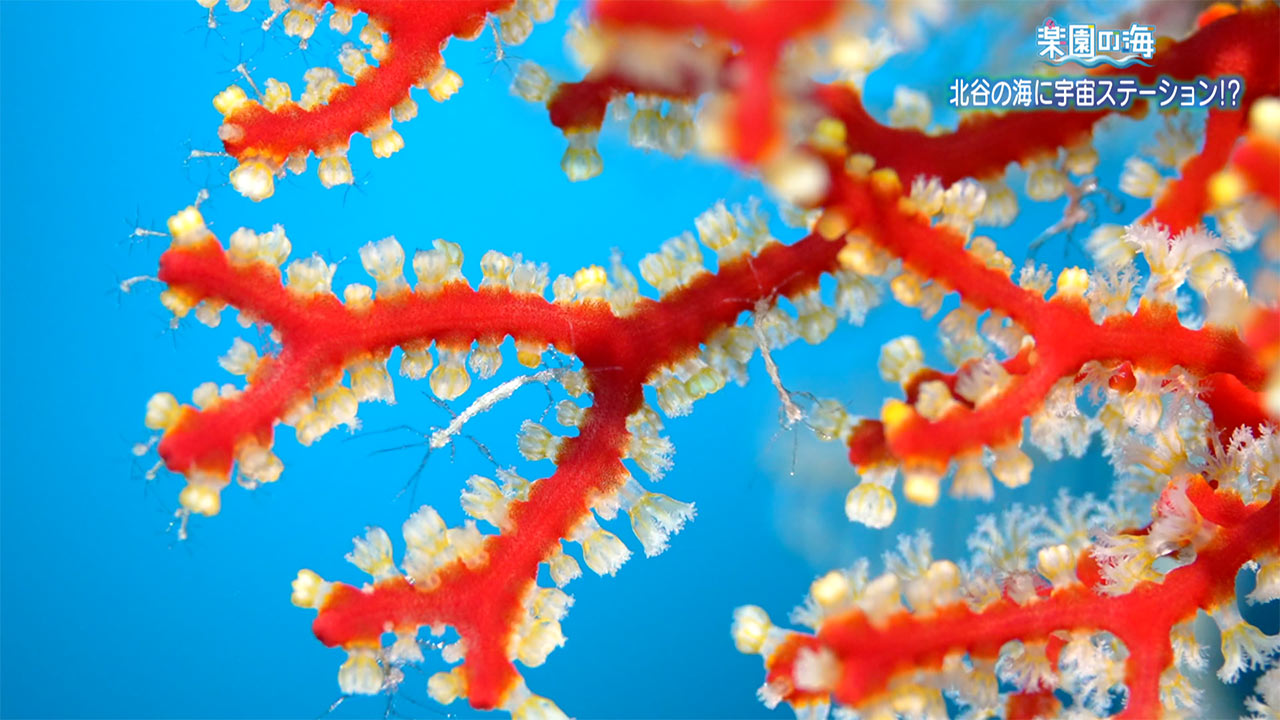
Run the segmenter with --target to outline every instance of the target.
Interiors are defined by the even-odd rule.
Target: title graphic
[[[1050,16],[1036,31],[1037,42],[1043,62],[1057,66],[1071,61],[1087,67],[1095,67],[1101,64],[1107,64],[1117,68],[1124,68],[1136,65],[1151,67],[1142,59],[1151,60],[1155,51],[1155,25],[1132,24],[1128,30],[1111,29],[1099,30],[1095,24],[1071,24],[1065,27],[1057,23]],[[1118,57],[1101,53],[1128,53]]]

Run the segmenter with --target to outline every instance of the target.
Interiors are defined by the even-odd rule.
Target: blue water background
[[[610,124],[602,140],[605,174],[589,183],[568,184],[558,166],[565,142],[539,109],[508,94],[511,67],[488,59],[493,40],[451,44],[445,59],[467,82],[459,96],[440,106],[419,93],[420,117],[399,128],[408,146],[390,160],[374,161],[361,137],[351,154],[360,189],[324,191],[311,171],[278,184],[276,198],[254,205],[225,186],[225,163],[185,160],[192,149],[218,150],[212,95],[238,78],[229,70],[244,60],[260,83],[273,73],[300,91],[306,66],[335,63],[339,40],[322,30],[305,54],[278,31],[260,32],[265,0],[212,34],[195,3],[0,3],[2,106],[2,438],[0,514],[0,715],[7,717],[321,717],[339,697],[335,673],[345,654],[319,645],[308,629],[313,614],[289,604],[289,581],[306,566],[330,579],[362,583],[362,574],[341,559],[367,524],[397,529],[416,506],[398,494],[420,459],[420,449],[370,454],[421,439],[409,433],[353,436],[338,430],[304,450],[284,428],[275,447],[287,466],[281,482],[255,492],[229,487],[220,517],[193,522],[190,540],[178,542],[169,525],[181,481],[165,472],[150,483],[142,475],[156,457],[134,458],[129,449],[150,436],[141,419],[149,395],[169,390],[184,400],[201,381],[234,381],[215,361],[237,335],[258,342],[256,330],[241,331],[229,310],[215,331],[188,320],[172,331],[153,282],[119,293],[122,279],[154,273],[165,238],[128,238],[137,225],[156,229],[207,186],[206,219],[222,239],[241,225],[263,230],[282,222],[299,258],[316,251],[341,262],[336,285],[367,281],[355,255],[360,244],[395,234],[410,253],[440,236],[463,245],[468,277],[478,282],[480,255],[491,248],[550,263],[553,276],[607,260],[616,247],[632,266],[721,197],[734,203],[765,194],[759,184],[718,163],[648,154],[626,146],[624,125]],[[893,529],[876,534],[844,520],[843,496],[855,478],[839,446],[779,428],[777,398],[757,357],[748,388],[729,387],[667,426],[677,449],[675,468],[657,489],[698,505],[698,518],[657,558],[634,557],[615,578],[585,577],[567,587],[577,601],[563,624],[569,643],[526,674],[531,687],[577,717],[776,717],[753,697],[763,678],[759,658],[735,652],[727,632],[733,607],[756,602],[782,623],[816,575],[862,556],[878,559],[899,533],[929,527],[943,556],[959,560],[975,514],[995,507],[944,499],[933,510],[902,506]],[[777,355],[787,386],[841,399],[855,413],[875,415],[883,398],[898,394],[874,370],[881,343],[907,331],[921,336],[934,364],[942,363],[929,325],[892,302],[875,311],[863,329],[843,324],[821,348],[797,344]],[[988,65],[996,48],[981,38],[1032,38],[990,8],[962,19],[970,31],[895,60],[867,86],[870,106],[882,113],[905,77],[942,105],[954,69]],[[543,414],[547,394],[534,386],[468,427],[502,462],[533,478],[548,475],[550,464],[523,462],[515,448],[519,422]],[[1043,503],[1061,487],[1104,489],[1111,476],[1094,445],[1088,459],[1048,464],[1040,455],[1034,482],[1020,490],[997,489],[997,503]],[[455,456],[433,456],[415,494],[457,523],[461,484],[471,473],[492,474],[493,467],[465,441]],[[421,395],[427,384],[399,380],[397,406],[362,406],[363,429],[443,426],[449,417]],[[560,78],[576,77],[561,48],[568,6],[511,55],[536,59]],[[443,709],[425,698],[425,678],[443,665],[431,654],[422,673],[410,672],[394,711],[411,717],[472,716],[462,703]],[[1015,226],[998,234],[1012,256],[1062,212],[1060,202],[1026,208]],[[333,710],[334,717],[382,717],[386,701],[358,697]],[[1150,126],[1117,122],[1106,147],[1130,149]],[[1086,260],[1058,239],[1043,251],[1056,267]],[[1114,187],[1126,151],[1106,153],[1100,175]],[[462,403],[519,370],[509,357],[499,377],[475,384]],[[607,524],[639,550],[624,521]],[[800,234],[775,221],[775,233],[788,242]]]

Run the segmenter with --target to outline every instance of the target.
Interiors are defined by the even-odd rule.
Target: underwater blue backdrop
[[[244,61],[259,82],[274,74],[299,88],[305,67],[335,64],[339,40],[322,30],[305,54],[278,30],[261,33],[266,0],[212,32],[195,2],[0,3],[0,146],[3,451],[0,457],[0,715],[7,717],[320,718],[339,697],[335,673],[345,654],[319,645],[309,631],[312,614],[289,604],[289,583],[302,566],[350,583],[363,579],[342,557],[367,524],[396,530],[417,504],[430,501],[455,523],[463,480],[494,469],[469,442],[431,458],[415,492],[397,496],[421,458],[421,448],[373,452],[422,441],[409,432],[367,433],[406,423],[422,429],[447,423],[447,414],[422,396],[427,384],[397,381],[398,405],[361,408],[362,433],[335,432],[304,450],[285,429],[276,446],[287,467],[280,482],[252,493],[230,487],[220,517],[193,521],[190,539],[180,543],[169,525],[181,481],[165,472],[146,480],[155,452],[136,459],[130,447],[150,437],[141,420],[147,397],[165,389],[185,400],[200,381],[232,381],[215,360],[241,331],[230,312],[214,331],[188,320],[171,330],[154,282],[119,291],[124,278],[153,274],[166,238],[129,237],[135,227],[163,229],[164,220],[209,188],[203,214],[222,239],[241,225],[261,230],[283,223],[299,257],[315,251],[341,263],[336,285],[364,280],[355,251],[362,244],[394,233],[410,253],[440,237],[462,244],[473,283],[481,254],[491,248],[550,263],[552,276],[623,253],[632,266],[717,200],[765,196],[761,185],[720,164],[692,158],[680,162],[627,147],[625,125],[609,124],[602,140],[605,174],[587,183],[569,184],[558,167],[565,142],[541,109],[511,96],[507,89],[516,60],[493,62],[491,36],[450,46],[444,57],[467,84],[443,106],[422,97],[419,119],[399,127],[408,147],[389,160],[374,161],[361,137],[351,155],[360,188],[325,192],[312,172],[278,183],[275,198],[253,205],[226,186],[226,161],[188,159],[191,149],[218,150],[212,95],[239,78],[230,70]],[[877,534],[847,523],[842,499],[855,478],[841,447],[779,426],[777,397],[757,357],[748,388],[728,387],[667,426],[678,453],[661,491],[697,504],[698,516],[659,558],[633,557],[615,578],[585,577],[567,587],[577,601],[563,624],[569,642],[527,675],[530,686],[576,717],[776,717],[754,698],[763,678],[759,658],[736,653],[727,631],[734,606],[762,604],[780,623],[821,571],[864,555],[877,560],[900,533],[928,526],[942,556],[960,559],[974,515],[994,508],[945,499],[931,511],[904,505],[893,528]],[[883,397],[897,393],[874,370],[881,343],[906,332],[917,333],[938,363],[932,332],[914,312],[889,304],[875,310],[864,328],[842,326],[823,347],[793,346],[777,355],[787,386],[841,399],[854,413],[875,414]],[[983,68],[1000,33],[1017,39],[1001,55],[1029,63],[1031,33],[991,8],[963,18],[968,31],[895,59],[868,84],[869,105],[882,114],[905,77],[943,109],[955,69]],[[541,478],[550,468],[519,459],[514,435],[522,420],[543,413],[547,394],[532,386],[469,427],[502,464]],[[1095,446],[1084,461],[1041,462],[1029,487],[998,490],[998,502],[1045,502],[1059,487],[1104,488],[1111,476]],[[576,77],[561,44],[567,4],[512,55],[536,59],[560,78]],[[443,709],[425,698],[425,680],[442,663],[430,655],[423,674],[410,673],[393,713],[416,717],[476,714],[460,703]],[[1060,215],[1061,202],[1030,207],[998,240],[1012,239],[1011,255]],[[383,698],[355,698],[334,709],[333,717],[382,717],[388,706]],[[1142,125],[1115,125],[1109,147],[1132,147]],[[1102,181],[1114,186],[1125,153],[1106,153]],[[456,407],[515,372],[511,360],[495,380],[477,383]],[[775,221],[775,235],[790,241],[800,234]],[[1059,267],[1060,238],[1044,252]],[[630,531],[612,524],[635,549]]]

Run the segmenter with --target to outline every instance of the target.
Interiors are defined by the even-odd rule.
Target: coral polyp
[[[405,520],[400,558],[387,531],[370,527],[348,557],[372,582],[353,586],[304,569],[293,582],[293,603],[315,611],[316,638],[349,653],[337,674],[343,695],[393,693],[423,655],[419,633],[456,632],[426,690],[440,704],[460,700],[530,720],[563,716],[556,704],[531,690],[518,667],[538,667],[566,640],[560,625],[574,599],[563,589],[583,572],[615,575],[635,550],[656,556],[695,515],[694,505],[648,489],[673,467],[664,425],[747,375],[758,354],[789,426],[802,423],[850,461],[847,518],[879,530],[895,523],[899,500],[927,508],[948,494],[1007,506],[979,522],[967,559],[934,551],[926,533],[906,537],[876,578],[865,562],[820,576],[794,620],[810,632],[783,631],[757,606],[739,608],[731,632],[739,650],[764,656],[764,704],[790,703],[801,716],[939,717],[961,704],[973,716],[1152,716],[1198,709],[1186,672],[1203,666],[1189,623],[1203,610],[1219,624],[1226,683],[1262,669],[1257,707],[1275,713],[1277,640],[1245,621],[1237,607],[1236,578],[1242,567],[1257,571],[1252,603],[1277,600],[1280,533],[1276,488],[1280,473],[1280,310],[1277,306],[1277,148],[1280,143],[1280,14],[1273,4],[1209,8],[1183,36],[1162,38],[1149,66],[1088,72],[1154,79],[1238,76],[1245,87],[1238,109],[1207,109],[1202,130],[1171,111],[1156,145],[1126,159],[1118,189],[1150,204],[1123,224],[1098,221],[1091,196],[1103,197],[1094,132],[1156,112],[1144,100],[1125,114],[1082,109],[964,114],[954,129],[932,124],[927,98],[901,87],[885,123],[867,106],[865,89],[896,42],[931,32],[928,3],[872,7],[824,1],[757,3],[600,0],[572,20],[568,46],[586,71],[564,83],[527,59],[515,71],[512,93],[543,106],[568,143],[561,167],[570,181],[589,181],[606,170],[597,144],[611,114],[625,116],[629,144],[686,161],[692,153],[762,179],[796,229],[778,240],[761,205],[717,203],[632,267],[619,258],[559,275],[521,254],[483,253],[479,278],[463,273],[464,247],[441,238],[412,253],[393,236],[354,250],[371,281],[332,288],[337,261],[316,255],[293,258],[285,229],[237,229],[219,242],[196,205],[174,214],[158,272],[165,308],[215,326],[229,307],[273,340],[270,351],[239,338],[219,362],[245,385],[199,385],[189,405],[160,392],[145,410],[165,467],[184,478],[178,519],[219,515],[226,488],[296,481],[274,449],[282,425],[307,446],[338,427],[358,428],[365,403],[394,403],[404,384],[389,369],[466,408],[424,440],[433,451],[451,443],[471,420],[533,382],[564,393],[553,414],[524,421],[516,442],[525,459],[555,467],[530,479],[506,469],[467,480],[460,501],[467,519],[452,527],[428,504]],[[233,188],[254,201],[270,197],[284,171],[300,172],[314,155],[325,187],[354,182],[346,154],[353,135],[365,134],[377,159],[405,146],[392,122],[431,123],[410,90],[445,101],[463,81],[442,63],[445,43],[492,31],[501,49],[519,44],[557,9],[541,1],[273,3],[286,34],[307,43],[324,17],[341,34],[363,15],[360,45],[344,45],[338,60],[352,85],[327,68],[312,68],[297,102],[281,80],[216,95]],[[885,296],[937,323],[937,347],[907,334],[884,343],[878,371],[903,391],[874,417],[857,417],[839,400],[788,390],[773,356],[797,339],[820,346],[844,319],[858,325]],[[988,234],[1015,221],[1021,202],[1069,201],[1054,231],[1087,228],[1090,263],[1060,267],[1017,261]],[[1007,503],[1009,489],[1039,482],[1035,458],[1081,457],[1096,439],[1117,475],[1094,496],[1060,495],[1053,511]],[[636,540],[630,546],[606,526],[625,512]],[[502,373],[513,377],[482,393],[470,386]],[[502,367],[509,338],[521,370]],[[1008,183],[1025,174],[1025,200]],[[925,364],[938,350],[950,368]]]

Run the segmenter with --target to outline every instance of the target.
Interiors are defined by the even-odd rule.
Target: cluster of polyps
[[[949,465],[954,468],[953,495],[991,498],[991,474],[1004,485],[1017,486],[1029,481],[1032,460],[1021,450],[1023,416],[1030,416],[1030,440],[1051,458],[1084,454],[1094,429],[1105,431],[1108,451],[1128,433],[1152,434],[1162,418],[1162,398],[1180,392],[1193,398],[1199,394],[1196,377],[1216,371],[1208,363],[1175,352],[1129,353],[1094,347],[1061,331],[1070,324],[1102,341],[1108,326],[1200,327],[1204,339],[1218,332],[1229,338],[1250,324],[1271,322],[1270,314],[1258,315],[1219,238],[1201,228],[1184,230],[1173,238],[1160,226],[1139,224],[1121,230],[1111,241],[1144,258],[1151,274],[1140,297],[1131,297],[1139,282],[1136,268],[1110,263],[1093,272],[1071,267],[1059,274],[1053,299],[1042,298],[1053,282],[1048,268],[1027,264],[1012,283],[1013,264],[988,238],[971,234],[983,216],[984,190],[978,183],[963,180],[946,189],[935,179],[916,178],[909,195],[899,196],[896,177],[873,170],[868,177],[916,223],[926,223],[941,231],[936,254],[968,266],[1002,290],[985,293],[973,281],[959,284],[928,257],[914,259],[886,249],[860,229],[854,229],[839,206],[829,208],[817,223],[818,232],[846,237],[840,261],[864,275],[886,277],[893,296],[902,304],[919,308],[926,318],[937,313],[947,292],[958,290],[961,304],[938,323],[944,354],[959,369],[950,375],[924,368],[922,345],[913,337],[898,338],[883,346],[880,371],[885,380],[902,384],[908,398],[886,402],[879,422],[865,422],[851,439],[852,457],[864,481],[850,492],[847,507],[850,518],[879,528],[891,522],[895,508],[889,490],[898,471],[903,475],[905,496],[916,503],[933,504]],[[956,438],[940,442],[927,438],[918,429],[985,415],[990,420],[986,432],[958,432]],[[1203,318],[1178,318],[1174,300],[1187,281],[1203,301]],[[1102,402],[1096,418],[1087,418],[1077,405],[1078,397],[1091,386]],[[866,174],[873,162],[855,154],[846,161],[846,173]],[[1011,414],[1001,410],[1010,398],[1022,396],[1023,409]],[[1260,102],[1255,124],[1265,124],[1270,105]],[[1035,403],[1024,403],[1027,384],[1036,386]],[[1176,427],[1177,413],[1167,412],[1165,429]],[[1002,363],[989,353],[994,349],[1010,357]],[[985,294],[995,301],[985,306],[974,300]],[[1113,259],[1118,253],[1109,247],[1102,254]],[[1195,369],[1177,368],[1181,364],[1200,364]]]
[[[1280,135],[1275,101],[1256,100],[1247,132],[1256,155],[1217,175],[1244,126],[1238,115],[1211,113],[1199,156],[1189,124],[1171,124],[1150,156],[1167,166],[1207,163],[1170,182],[1135,160],[1121,183],[1128,192],[1160,198],[1149,217],[1129,228],[1103,228],[1090,239],[1100,270],[1016,267],[977,226],[1008,224],[1018,201],[1000,175],[1009,161],[1023,162],[1034,201],[1070,196],[1063,227],[1075,226],[1098,155],[1082,138],[1102,114],[1062,113],[980,118],[952,133],[926,133],[930,111],[917,93],[897,92],[889,128],[870,118],[854,91],[893,43],[866,37],[860,20],[839,18],[835,3],[688,4],[657,0],[647,3],[602,2],[569,39],[590,70],[584,81],[557,85],[533,64],[517,74],[516,94],[543,103],[571,143],[563,164],[571,179],[586,179],[603,167],[594,141],[609,102],[633,96],[632,144],[682,155],[693,144],[759,169],[778,194],[798,204],[811,235],[792,246],[777,244],[757,209],[716,206],[638,266],[659,299],[649,299],[622,260],[551,279],[544,266],[494,252],[484,255],[477,289],[463,277],[461,247],[441,240],[412,258],[416,286],[403,277],[406,252],[393,238],[365,245],[359,259],[375,283],[331,291],[335,266],[316,256],[291,262],[284,230],[235,232],[224,250],[190,208],[169,223],[174,244],[161,260],[165,307],[214,325],[228,303],[271,329],[278,355],[237,340],[221,364],[248,379],[247,388],[201,384],[188,407],[162,393],[146,409],[166,464],[187,477],[180,513],[216,514],[233,470],[245,486],[277,480],[284,465],[270,452],[275,424],[290,424],[305,445],[340,425],[356,427],[359,402],[395,400],[387,358],[399,346],[402,376],[429,379],[436,396],[452,401],[501,368],[501,343],[512,336],[521,364],[537,368],[548,346],[579,357],[583,370],[544,370],[531,377],[565,387],[554,418],[579,434],[564,438],[532,420],[520,428],[518,447],[527,460],[555,462],[556,473],[532,483],[510,472],[470,479],[461,501],[471,519],[452,529],[429,507],[405,522],[406,553],[397,568],[386,531],[370,529],[348,557],[374,580],[362,589],[299,573],[293,601],[318,611],[316,635],[351,654],[337,675],[344,693],[395,691],[404,664],[421,659],[418,630],[454,627],[462,639],[442,649],[446,661],[466,664],[432,678],[427,689],[441,703],[461,697],[529,719],[559,716],[551,702],[530,693],[511,664],[538,665],[563,641],[564,585],[583,572],[567,541],[594,573],[612,574],[631,556],[627,545],[597,522],[625,511],[645,554],[660,553],[694,507],[644,489],[619,461],[628,457],[654,480],[670,468],[671,449],[643,387],[670,418],[744,374],[758,347],[790,423],[804,421],[821,437],[845,442],[864,479],[848,496],[849,517],[880,527],[893,520],[897,474],[909,501],[932,505],[950,471],[953,494],[986,498],[1031,479],[1022,430],[1051,457],[1083,453],[1096,430],[1123,478],[1122,494],[1158,493],[1150,525],[1087,501],[1061,500],[1056,517],[1021,509],[979,524],[973,570],[933,558],[926,541],[910,541],[876,581],[857,569],[820,578],[799,620],[817,628],[816,638],[780,633],[758,609],[740,611],[735,635],[741,649],[764,653],[771,674],[761,696],[821,713],[828,695],[847,708],[911,715],[944,713],[940,691],[949,688],[979,713],[1000,709],[999,677],[1019,690],[1010,703],[1049,708],[1059,687],[1089,711],[1107,712],[1114,687],[1127,679],[1130,715],[1188,702],[1187,683],[1173,663],[1196,665],[1186,622],[1197,609],[1212,610],[1223,631],[1227,675],[1267,660],[1275,643],[1241,621],[1232,597],[1235,573],[1252,559],[1259,562],[1257,601],[1277,595],[1275,393],[1260,400],[1276,341],[1266,284],[1252,298],[1212,234],[1173,218],[1172,205],[1206,209],[1230,227],[1228,246],[1245,248],[1258,224],[1253,197],[1277,195],[1264,154]],[[546,1],[394,3],[337,1],[329,24],[348,33],[358,9],[369,15],[359,40],[338,55],[349,86],[332,69],[311,69],[300,101],[279,81],[218,95],[224,144],[240,162],[231,184],[254,200],[271,194],[274,178],[317,154],[326,186],[352,182],[345,154],[352,133],[366,133],[379,157],[403,146],[391,123],[416,113],[409,88],[423,85],[440,101],[462,83],[439,58],[448,37],[475,37],[495,12],[504,44],[518,43],[552,8]],[[962,301],[938,323],[951,374],[925,368],[920,341],[902,337],[884,346],[880,371],[906,391],[874,421],[855,422],[837,402],[800,398],[785,390],[771,352],[796,339],[822,342],[841,314],[858,323],[883,292],[933,318],[952,292]],[[1258,63],[1275,36],[1275,9],[1215,23],[1202,34],[1162,50],[1154,72],[1240,71],[1252,96],[1277,92],[1276,69]],[[326,8],[321,2],[271,3],[287,34],[308,40]],[[486,392],[427,443],[447,443],[461,423],[512,393],[515,379]],[[1184,283],[1204,300],[1204,322],[1179,309]],[[1090,419],[1077,403],[1092,388],[1101,409]],[[1130,263],[1140,253],[1151,274],[1143,289]],[[834,302],[817,290],[823,273],[836,277]],[[557,588],[536,587],[542,563]],[[1264,685],[1258,707],[1278,695]]]
[[[1135,224],[1109,237],[1098,272],[1070,269],[1059,275],[1055,299],[1043,301],[1051,276],[1031,266],[1019,276],[1020,323],[996,322],[986,340],[1014,356],[1002,364],[988,357],[965,358],[979,311],[962,303],[979,294],[961,286],[962,307],[941,323],[944,347],[960,371],[949,375],[926,369],[919,341],[903,337],[886,344],[879,367],[886,380],[902,383],[909,398],[887,403],[880,423],[861,424],[850,437],[852,456],[865,477],[849,496],[850,517],[874,525],[888,524],[894,507],[886,488],[901,469],[908,500],[933,503],[948,459],[954,469],[953,494],[991,496],[990,473],[1008,486],[1027,482],[1031,460],[1017,448],[1025,415],[1030,414],[1031,440],[1051,458],[1083,453],[1093,432],[1099,432],[1120,478],[1110,506],[1060,499],[1056,518],[1014,507],[999,522],[985,517],[969,544],[975,556],[966,572],[950,561],[933,561],[927,541],[905,540],[885,575],[870,581],[864,563],[817,579],[807,602],[791,619],[815,629],[812,636],[779,631],[760,608],[744,607],[735,616],[734,636],[740,651],[764,655],[769,674],[760,696],[769,706],[787,700],[805,717],[825,717],[833,703],[867,716],[944,716],[944,693],[979,716],[1009,712],[1034,698],[1040,713],[1061,712],[1054,690],[1072,697],[1071,711],[1084,718],[1114,713],[1123,698],[1125,715],[1136,717],[1198,709],[1198,693],[1183,672],[1207,666],[1190,629],[1197,610],[1207,610],[1221,631],[1224,662],[1218,678],[1233,683],[1245,669],[1269,667],[1280,643],[1241,619],[1234,594],[1240,568],[1257,570],[1252,604],[1280,600],[1278,460],[1274,311],[1261,310],[1223,253],[1224,242],[1201,227],[1171,233],[1153,224]],[[1258,338],[1233,372],[1221,364],[1149,347],[1134,355],[1084,346],[1073,353],[1071,333],[1044,333],[1039,326],[1058,312],[1085,318],[1106,332],[1137,322],[1198,330],[1211,355],[1242,336]],[[1074,358],[1042,379],[1042,400],[1004,429],[1013,439],[984,453],[956,442],[921,463],[929,442],[895,443],[895,433],[942,424],[958,416],[1002,423],[998,404],[1020,380],[1062,353]],[[942,298],[927,293],[932,284],[889,269],[894,296],[933,315]],[[946,206],[938,183],[917,181],[901,209],[919,219]],[[888,267],[863,233],[852,233],[841,259],[867,272]],[[1280,105],[1267,99],[1253,108],[1252,132],[1280,139]],[[1264,675],[1250,706],[1261,717],[1278,712],[1275,670]],[[1012,265],[990,245],[972,238],[966,251],[989,269],[1011,276]],[[1144,259],[1150,278],[1143,285],[1134,266],[1116,267],[1116,243]],[[1223,371],[1265,393],[1220,396]],[[1174,306],[1184,283],[1199,295],[1201,317]],[[1099,411],[1088,419],[1076,401],[1091,386]],[[1141,505],[1155,492],[1149,519],[1120,506],[1127,500]],[[896,180],[884,175],[878,183],[882,197],[895,200]],[[1263,257],[1275,260],[1273,209],[1269,229]],[[909,266],[914,248],[908,238],[895,254]],[[967,234],[963,223],[942,219],[949,235]],[[826,226],[843,233],[849,224],[838,217]],[[855,174],[871,164],[857,159]],[[1001,694],[997,680],[1014,689]]]
[[[901,539],[897,553],[885,554],[886,574],[871,579],[865,561],[815,580],[805,604],[792,614],[791,621],[813,628],[813,636],[775,628],[761,608],[748,606],[737,610],[732,633],[740,652],[763,654],[770,675],[759,696],[769,706],[788,700],[803,717],[825,717],[832,702],[866,717],[945,717],[944,694],[966,708],[966,717],[1001,715],[1017,695],[1049,694],[1045,713],[1062,712],[1052,692],[1071,697],[1074,717],[1109,716],[1127,694],[1127,714],[1136,717],[1198,709],[1199,693],[1182,671],[1204,670],[1207,662],[1191,628],[1197,610],[1207,610],[1219,627],[1224,661],[1218,677],[1233,683],[1244,669],[1264,667],[1280,647],[1280,638],[1266,636],[1241,618],[1233,592],[1240,567],[1257,570],[1251,604],[1280,600],[1280,574],[1275,533],[1280,507],[1273,493],[1265,507],[1242,505],[1230,491],[1213,491],[1197,477],[1169,483],[1156,507],[1151,536],[1125,532],[1093,545],[1087,539],[1100,528],[1126,528],[1138,517],[1134,508],[1059,495],[1054,514],[1012,506],[1001,518],[983,517],[968,543],[973,557],[964,570],[949,560],[935,560],[927,533]],[[1259,683],[1258,709],[1274,713],[1274,672]],[[1118,537],[1127,538],[1134,553],[1120,558]],[[1156,556],[1172,559],[1159,568],[1152,566]],[[1133,564],[1143,564],[1141,578],[1134,577]]]
[[[456,0],[446,3],[405,3],[345,0],[331,3],[321,0],[271,0],[271,15],[264,28],[283,14],[283,32],[306,46],[328,9],[330,29],[344,35],[352,32],[355,16],[363,11],[368,16],[359,34],[359,44],[345,43],[338,56],[339,64],[353,84],[342,83],[336,70],[326,67],[311,68],[304,74],[305,88],[296,102],[288,84],[271,77],[260,88],[245,74],[256,99],[236,84],[216,96],[213,103],[225,119],[218,133],[228,152],[240,162],[229,178],[237,191],[256,201],[273,194],[275,179],[288,171],[301,174],[312,154],[319,158],[319,178],[326,188],[355,182],[347,154],[352,134],[368,136],[374,156],[385,159],[404,147],[404,140],[391,124],[408,121],[417,115],[417,104],[410,92],[412,88],[424,89],[434,101],[443,102],[460,90],[462,77],[442,64],[441,52],[450,38],[475,39],[483,30],[491,12],[501,27],[498,37],[504,45],[513,46],[525,42],[535,22],[545,22],[555,14],[555,0]],[[231,11],[240,12],[249,5],[248,0],[228,0]],[[200,0],[212,13],[217,0]]]
[[[165,431],[158,448],[170,467],[187,475],[180,513],[214,515],[232,472],[248,487],[279,478],[283,465],[270,451],[276,422],[292,425],[304,445],[339,425],[356,426],[359,403],[394,400],[394,384],[386,366],[393,347],[402,347],[401,374],[415,379],[430,374],[432,391],[446,401],[468,391],[472,371],[486,378],[499,370],[501,342],[512,335],[524,364],[537,366],[549,345],[582,353],[584,370],[543,371],[570,396],[556,405],[555,420],[580,434],[562,438],[540,423],[527,421],[519,432],[518,449],[530,461],[550,460],[562,466],[553,477],[531,483],[511,473],[470,480],[461,502],[471,521],[448,529],[434,510],[424,507],[405,524],[407,553],[397,572],[386,533],[375,529],[359,540],[349,559],[374,577],[366,590],[330,584],[304,571],[295,585],[295,602],[319,610],[323,639],[352,653],[338,676],[346,692],[393,690],[419,627],[454,625],[467,641],[445,652],[453,661],[467,659],[467,643],[502,641],[506,660],[536,665],[563,639],[551,615],[533,611],[526,621],[512,621],[511,606],[477,609],[483,620],[413,610],[417,601],[458,592],[464,578],[489,577],[488,584],[524,594],[543,562],[557,586],[582,574],[578,558],[597,574],[614,574],[631,554],[624,542],[598,524],[625,511],[644,554],[655,556],[694,514],[693,506],[645,489],[616,462],[628,458],[655,480],[670,468],[672,450],[657,412],[641,400],[640,386],[651,385],[661,411],[676,417],[732,379],[745,382],[747,363],[758,347],[776,351],[799,337],[815,343],[827,338],[839,313],[860,322],[876,293],[856,271],[838,269],[834,309],[815,291],[819,275],[834,270],[838,245],[816,235],[804,246],[781,246],[768,232],[767,221],[754,206],[730,210],[720,203],[695,220],[696,231],[673,239],[640,262],[640,273],[661,300],[642,297],[637,278],[615,257],[611,273],[595,265],[550,281],[546,267],[491,251],[482,257],[479,287],[467,284],[460,247],[442,240],[413,256],[416,285],[404,278],[405,250],[392,238],[366,244],[358,254],[374,285],[347,284],[338,300],[331,285],[335,267],[318,256],[287,261],[288,240],[280,228],[265,234],[236,230],[230,249],[219,245],[194,207],[177,214],[169,223],[173,244],[161,260],[166,304],[179,316],[193,311],[211,323],[229,303],[240,308],[242,321],[263,323],[283,350],[265,356],[245,340],[236,340],[221,364],[249,379],[247,387],[197,391],[198,407],[183,406],[165,392],[148,403],[147,425]],[[481,669],[442,674],[430,686],[441,700],[463,695],[490,706],[550,708],[526,692],[515,674],[473,696],[474,673],[489,671],[491,653],[475,661]],[[579,474],[589,485],[526,565],[502,540],[525,535],[553,509],[537,499],[540,489],[568,482],[561,471]],[[846,437],[853,423],[837,402],[816,400],[805,418],[823,438]],[[399,640],[382,649],[380,622],[371,630],[350,617],[351,606],[372,603],[371,617],[388,611]],[[468,304],[486,319],[460,328],[447,310]],[[459,418],[474,414],[511,392],[500,387],[483,395]],[[642,351],[637,354],[600,353],[606,337]],[[665,314],[677,312],[697,321],[679,334]],[[603,434],[613,438],[603,449],[584,450],[584,439]],[[704,264],[703,249],[716,252],[719,268],[713,272]],[[514,303],[529,313],[518,324],[507,311]],[[785,254],[797,270],[764,261]],[[564,551],[564,541],[581,546],[577,558]],[[500,534],[484,535],[476,522],[491,524]],[[583,453],[604,453],[583,465]],[[373,321],[384,314],[400,323]]]

